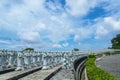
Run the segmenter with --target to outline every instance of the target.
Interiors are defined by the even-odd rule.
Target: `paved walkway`
[[[96,62],[97,66],[106,71],[119,78],[120,78],[120,53],[119,55],[115,55],[107,56],[104,57],[100,60]]]
[[[35,68],[24,70],[20,71],[16,71],[10,72],[3,74],[0,75],[0,80],[5,80],[18,75],[28,72],[32,70],[40,68],[41,67],[35,67]]]
[[[40,70],[36,72],[24,77],[18,80],[43,80],[49,75],[53,72],[57,70],[57,69],[61,67],[62,66],[58,66],[51,69],[45,70]]]
[[[62,69],[62,70],[58,72],[55,76],[54,76],[49,80],[74,80],[74,75],[72,71],[70,70]]]

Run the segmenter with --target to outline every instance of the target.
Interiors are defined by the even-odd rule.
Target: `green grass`
[[[115,78],[114,76],[108,73],[101,69],[97,67],[96,68],[95,62],[95,58],[92,57],[91,59],[90,57],[86,63],[86,67],[88,78],[88,80],[120,80],[120,79]]]

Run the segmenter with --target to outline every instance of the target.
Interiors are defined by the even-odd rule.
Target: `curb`
[[[85,80],[89,80],[88,79],[86,68],[85,69]]]
[[[26,72],[12,77],[6,80],[17,80],[28,75],[33,73],[37,71],[42,69],[42,67],[39,67],[39,68]]]
[[[51,78],[63,68],[61,67],[59,68],[46,77],[44,80],[50,80],[50,78]]]
[[[0,71],[0,74],[3,74],[14,71],[16,69],[14,68],[10,69],[8,69],[6,70]]]

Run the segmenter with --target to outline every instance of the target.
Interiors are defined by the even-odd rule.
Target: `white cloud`
[[[95,40],[96,39],[100,39],[102,37],[106,36],[108,34],[108,30],[107,30],[102,26],[98,26],[96,32]]]
[[[9,41],[1,40],[0,39],[0,43],[3,44],[11,44]]]
[[[63,43],[62,46],[64,47],[68,47],[69,45],[69,43],[65,42],[67,43]]]
[[[93,33],[93,28],[91,27],[86,27],[88,26],[85,27],[77,28],[72,31],[75,35],[74,37],[74,41],[78,42],[86,39],[90,38]]]
[[[105,6],[104,7],[105,10],[110,11],[110,14],[111,12],[113,16],[115,14],[113,13],[119,12],[120,3],[119,5],[120,1],[120,0],[102,0],[107,2],[107,5]],[[119,16],[119,15],[118,14],[118,16]]]
[[[53,44],[53,48],[61,48],[63,47],[59,44]]]
[[[112,27],[112,29],[116,31],[120,31],[120,19],[117,19],[119,20],[112,18],[114,17],[105,17],[104,20],[104,22],[108,24],[108,26]]]
[[[23,0],[24,4],[30,7],[31,7],[35,8],[39,6],[39,7],[43,7],[45,0],[33,0],[35,1],[31,0]]]
[[[80,40],[80,36],[79,35],[75,35],[74,40],[75,41],[79,41]]]
[[[96,20],[96,24],[93,25],[96,30],[95,37],[95,39],[100,39],[106,37],[104,36],[108,36],[109,33],[109,35],[112,34],[114,32],[119,32],[120,30],[120,19],[113,15],[114,16],[108,16],[103,18],[99,18]]]
[[[67,11],[72,15],[75,16],[81,16],[86,15],[89,11],[90,9],[95,7],[97,3],[96,0],[66,0]]]
[[[64,10],[61,3],[60,4],[60,0],[55,0],[51,1],[53,0],[48,0],[46,3],[47,8],[53,13],[57,11],[58,12],[63,11]]]
[[[41,31],[47,29],[46,25],[44,23],[38,22],[37,24],[31,27],[31,30],[36,31]]]
[[[5,19],[0,21],[7,21],[9,25],[9,26],[4,27],[5,29],[9,29],[11,31],[15,31],[18,36],[18,37],[21,41],[25,41],[26,43],[29,42],[33,43],[34,42],[42,42],[38,44],[44,43],[42,46],[45,47],[47,46],[45,44],[43,40],[45,38],[46,38],[53,42],[53,44],[55,43],[59,43],[59,41],[66,40],[68,35],[70,34],[66,31],[67,29],[68,31],[69,27],[67,27],[69,23],[70,22],[66,20],[66,15],[65,13],[61,14],[63,16],[60,16],[56,14],[54,14],[54,17],[45,7],[44,0],[38,1],[40,0],[36,0],[33,2],[32,0],[28,1],[30,0],[24,0],[23,3],[24,4],[15,5],[11,7],[7,13],[5,13],[5,17],[2,19]],[[47,45],[49,43],[47,42],[46,42]]]
[[[19,47],[24,47],[24,49],[26,45],[24,44],[17,44],[13,45],[10,45],[9,48],[14,49],[20,49],[18,50],[22,49]]]
[[[51,48],[51,46],[55,48],[55,47],[59,48],[70,47],[72,43],[73,42],[75,42],[80,43],[80,42],[88,39],[94,36],[97,40],[98,39],[105,37],[108,34],[113,31],[113,32],[120,31],[120,26],[119,28],[120,23],[119,14],[116,14],[116,16],[111,15],[107,17],[102,17],[95,21],[95,23],[89,25],[85,24],[86,25],[79,24],[82,22],[86,23],[85,22],[84,20],[80,18],[89,13],[89,11],[98,5],[99,5],[100,2],[104,1],[108,2],[105,0],[98,1],[96,0],[66,0],[66,3],[63,9],[62,5],[59,3],[60,2],[55,0],[54,2],[49,1],[48,3],[43,0],[23,0],[23,2],[19,4],[13,4],[10,8],[6,8],[2,7],[5,5],[2,3],[0,3],[0,9],[2,9],[0,15],[1,15],[0,24],[0,28],[3,29],[1,28],[8,30],[8,32],[11,31],[18,35],[16,38],[19,39],[21,40],[14,43],[13,47],[24,47],[21,45],[28,46],[43,48]],[[74,40],[70,43],[68,42],[66,42],[62,44],[57,44],[63,41],[69,41],[69,39]],[[6,44],[10,42],[8,42],[0,41],[1,43],[5,43]],[[104,6],[106,10],[110,8],[112,8]],[[110,2],[109,6],[112,4],[110,0]],[[50,8],[46,8],[47,5]],[[3,2],[6,3],[6,1]],[[115,10],[115,5],[114,8]],[[80,26],[75,26],[78,25]]]
[[[21,31],[23,32],[19,32],[18,35],[20,39],[24,41],[30,43],[28,42],[33,43],[39,42],[40,38],[40,36],[38,32],[33,32]]]

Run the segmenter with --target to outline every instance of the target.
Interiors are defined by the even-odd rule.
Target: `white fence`
[[[107,51],[112,52],[116,51],[120,51],[120,49],[103,49],[105,50],[101,49],[103,50],[94,50],[78,51],[52,51],[48,52],[40,51],[16,51],[4,50],[0,50],[0,71],[8,68],[15,68],[17,70],[23,70],[35,67],[40,66],[44,69],[48,69],[58,65],[63,65],[63,68],[72,68],[72,65],[73,61],[81,56],[84,56],[91,53],[98,53],[96,54],[102,53]]]
[[[4,70],[8,68],[15,68],[17,70],[22,70],[29,69],[35,67],[40,66],[44,69],[48,69],[54,67],[58,65],[63,65],[64,68],[70,68],[72,64],[72,62],[80,56],[83,54],[79,52],[65,51],[48,52],[32,51],[16,51],[4,50],[0,50],[0,70]]]

